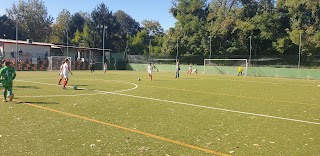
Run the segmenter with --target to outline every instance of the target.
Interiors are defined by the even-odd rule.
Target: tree
[[[51,29],[50,25],[51,26],[53,19],[52,17],[48,15],[46,6],[45,6],[43,1],[39,0],[29,0],[26,2],[22,0],[20,0],[17,6],[14,2],[10,9],[7,9],[7,13],[9,17],[9,18],[13,20],[18,19],[19,25],[19,31],[23,31],[22,32],[23,35],[18,38],[21,39],[26,39],[28,38],[36,41],[43,42],[48,42],[50,38]]]
[[[102,35],[103,30],[100,26],[106,26],[107,27],[106,34],[105,39],[106,37],[105,43],[106,47],[104,48],[110,48],[114,50],[115,51],[119,51],[121,50],[119,45],[117,43],[119,42],[114,42],[115,40],[121,36],[121,34],[119,34],[119,25],[116,21],[116,20],[112,13],[104,3],[100,3],[91,13],[91,17],[92,21],[91,26],[90,24],[92,30],[95,30],[94,36],[92,36],[92,37],[94,41],[93,46],[102,48],[103,42],[102,44],[103,38],[105,36]]]
[[[68,29],[70,36],[70,38],[74,38],[75,37],[74,35],[77,30],[81,32],[83,31],[83,27],[84,27],[86,21],[83,13],[79,12],[76,12],[76,13],[72,15],[70,20],[69,22]]]
[[[50,40],[53,43],[62,43],[67,40],[66,31],[69,29],[70,13],[69,11],[64,9],[64,10],[59,13],[57,19],[56,18],[56,23],[53,24],[52,28],[52,32]]]
[[[171,14],[178,20],[174,28],[176,30],[171,31],[171,35],[168,39],[164,41],[166,47],[176,47],[177,41],[173,42],[173,39],[177,40],[178,38],[179,44],[179,48],[180,54],[195,55],[203,55],[208,54],[208,39],[209,35],[206,29],[208,9],[206,0],[175,0],[171,9]],[[173,45],[167,45],[169,44],[175,44]]]
[[[161,34],[161,36],[164,32],[164,30],[159,22],[160,21],[150,20],[144,20],[140,23],[142,23],[143,27],[147,32],[149,35],[150,36],[155,36]]]
[[[137,33],[140,29],[139,23],[135,21],[132,17],[123,11],[121,10],[118,11],[114,13],[114,15],[115,18],[120,27],[119,29],[121,32],[121,34],[126,35],[128,33],[133,36],[137,34]]]
[[[5,15],[1,16],[0,17],[0,38],[16,39],[14,38],[16,38],[15,31],[15,23]]]

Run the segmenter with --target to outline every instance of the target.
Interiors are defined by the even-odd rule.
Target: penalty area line
[[[73,117],[84,120],[109,126],[115,128],[131,132],[142,135],[147,136],[153,138],[171,143],[182,146],[197,150],[207,153],[213,154],[221,156],[230,156],[227,154],[225,154],[211,150],[193,145],[182,142],[175,140],[170,139],[159,136],[145,132],[129,128],[113,124],[86,117],[81,116],[74,114],[69,113],[53,109],[41,106],[36,105],[31,103],[25,103],[26,105],[49,111],[64,115],[68,116]],[[20,101],[15,100],[15,101],[24,103],[21,101]]]

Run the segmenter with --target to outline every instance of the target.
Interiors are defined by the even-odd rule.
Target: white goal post
[[[246,59],[204,59],[204,74],[216,74],[233,75],[237,75],[238,73],[238,67],[243,67],[244,75],[245,76],[247,76],[248,68],[248,60]]]
[[[63,56],[50,56],[49,58],[48,56],[49,63],[48,70],[52,71],[55,70],[60,70],[60,65],[61,67],[62,61],[63,61],[67,59],[69,59],[70,67],[71,70],[71,57]]]

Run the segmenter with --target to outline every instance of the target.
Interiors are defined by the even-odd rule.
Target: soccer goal
[[[153,64],[155,69],[153,70],[156,71],[164,71],[168,72],[171,71],[175,71],[176,63],[176,59],[153,59],[149,61],[149,62]]]
[[[248,68],[248,60],[246,59],[204,59],[204,74],[214,74],[233,75],[238,75],[238,68],[241,67],[243,68],[244,75],[247,76]]]
[[[71,57],[63,56],[50,56],[52,57],[48,57],[49,63],[48,70],[52,71],[53,70],[60,70],[60,68],[62,61],[67,60],[65,59],[69,59],[70,64],[70,68],[71,70],[71,65],[72,65],[71,61]]]

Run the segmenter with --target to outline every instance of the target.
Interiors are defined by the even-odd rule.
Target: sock
[[[60,77],[58,85],[59,84],[61,84],[62,78],[61,79]]]
[[[64,87],[66,87],[67,81],[68,80],[64,80],[63,88]]]
[[[5,89],[3,92],[4,100],[6,100],[7,96],[7,91]]]
[[[8,90],[8,95],[11,96],[12,95],[12,91],[10,90]]]

